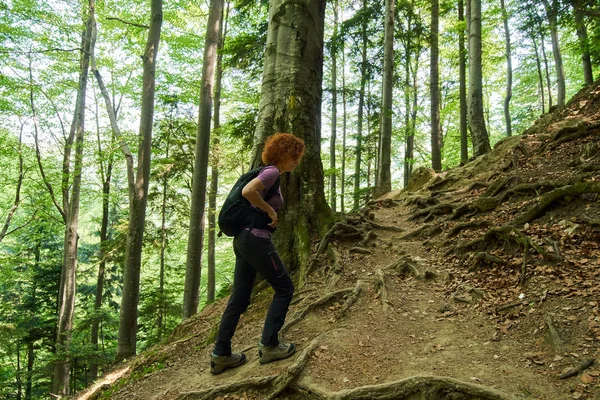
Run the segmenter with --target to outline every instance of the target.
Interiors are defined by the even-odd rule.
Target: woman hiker
[[[233,288],[228,304],[222,316],[215,345],[211,355],[211,373],[218,374],[229,368],[238,367],[246,362],[246,355],[242,353],[231,353],[231,339],[235,332],[240,316],[248,307],[257,271],[271,285],[275,292],[266,317],[261,339],[258,345],[260,363],[263,364],[289,357],[296,351],[295,343],[279,342],[278,334],[284,323],[294,291],[293,283],[272,242],[271,235],[278,223],[277,214],[283,203],[280,189],[265,201],[267,193],[274,185],[278,185],[279,175],[292,171],[298,164],[305,150],[304,141],[289,133],[277,133],[266,139],[261,159],[267,166],[243,188],[242,194],[250,203],[254,212],[265,213],[270,217],[271,222],[266,226],[245,227],[234,237],[233,244],[236,259]]]

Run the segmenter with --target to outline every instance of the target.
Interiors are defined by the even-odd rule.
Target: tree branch
[[[130,25],[136,27],[147,29],[149,29],[149,25],[142,24],[131,22],[126,21],[121,19],[117,17],[107,17],[106,20],[115,20],[127,25]]]

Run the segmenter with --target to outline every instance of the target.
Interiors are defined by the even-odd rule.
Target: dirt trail
[[[567,379],[558,376],[593,359],[600,359],[600,83],[579,95],[557,118],[547,117],[525,135],[507,139],[496,146],[494,152],[460,168],[427,177],[415,190],[392,192],[355,215],[344,218],[315,248],[310,274],[297,292],[288,315],[285,338],[298,343],[298,354],[287,360],[260,366],[256,346],[272,291],[268,289],[259,293],[241,320],[232,348],[246,351],[248,364],[214,377],[209,372],[209,356],[216,327],[227,299],[211,305],[176,331],[171,343],[152,350],[135,359],[121,379],[94,393],[98,398],[125,399],[432,399],[600,399],[600,368],[597,362]]]

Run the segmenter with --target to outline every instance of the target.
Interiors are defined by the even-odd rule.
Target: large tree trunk
[[[431,46],[430,73],[430,91],[431,107],[430,111],[431,119],[431,150],[432,168],[436,171],[441,171],[442,167],[441,161],[440,104],[439,79],[439,49],[438,45],[439,23],[439,0],[432,0],[431,5],[431,25],[430,42]]]
[[[338,0],[335,0],[333,5],[334,21],[333,35],[331,42],[331,58],[332,62],[331,81],[332,100],[331,119],[330,156],[330,205],[334,213],[336,210],[336,201],[337,181],[336,183],[337,173],[335,172],[336,166],[336,151],[337,121],[337,55],[339,39],[338,36]]]
[[[332,214],[324,195],[322,164],[320,156],[320,144],[323,53],[323,36],[325,0],[301,0],[291,3],[284,0],[271,0],[269,10],[269,22],[262,87],[255,142],[253,166],[259,166],[265,139],[276,132],[289,132],[304,140],[306,147],[304,156],[298,167],[281,181],[284,205],[279,217],[279,227],[274,238],[281,256],[290,270],[300,269],[307,264],[310,254],[311,241],[314,236],[321,234],[329,222]]]
[[[550,27],[552,43],[553,55],[554,56],[558,90],[557,95],[557,105],[561,107],[565,105],[565,98],[566,94],[565,85],[565,76],[558,35],[558,20],[559,4],[558,0],[551,0],[553,4],[550,4],[548,0],[543,0],[544,5],[549,23]]]
[[[211,164],[211,180],[209,192],[208,233],[208,263],[207,286],[207,303],[212,303],[215,299],[215,277],[216,263],[215,259],[216,229],[216,203],[218,188],[219,169],[220,159],[220,114],[221,96],[222,78],[223,74],[222,53],[227,31],[227,21],[229,13],[229,4],[228,2],[227,11],[223,19],[223,11],[220,23],[219,36],[219,42],[216,69],[216,76],[214,96],[213,134],[211,147],[212,151]]]
[[[383,87],[381,116],[382,120],[381,127],[381,140],[379,156],[377,187],[377,196],[391,191],[391,148],[392,126],[393,77],[394,73],[394,33],[395,11],[395,0],[385,0],[385,27],[384,46]]]
[[[137,324],[141,259],[149,180],[153,118],[154,112],[156,62],[159,45],[163,17],[162,6],[162,0],[151,0],[151,19],[143,61],[143,83],[139,134],[140,140],[138,151],[138,165],[134,182],[132,186],[132,170],[128,165],[129,195],[129,217],[123,280],[123,290],[121,304],[117,354],[116,359],[121,360],[136,354],[137,338]]]
[[[504,0],[500,0],[503,20],[505,36],[505,41],[507,65],[507,84],[506,93],[504,101],[504,112],[506,127],[506,135],[511,137],[512,133],[512,126],[510,112],[510,102],[512,95],[512,66],[511,49],[510,34],[508,22],[508,14],[506,10],[505,2]]]
[[[579,41],[584,78],[585,85],[589,85],[593,84],[593,74],[590,53],[588,35],[583,13],[583,5],[581,4],[581,0],[570,0],[573,7],[573,12],[576,29]]]
[[[204,234],[204,217],[206,194],[207,172],[208,168],[213,95],[217,50],[219,42],[220,21],[222,16],[222,0],[211,0],[204,49],[200,106],[196,144],[189,232],[188,239],[185,283],[183,305],[183,319],[189,318],[198,311],[199,290],[201,275],[201,268]]]
[[[85,108],[86,93],[91,51],[95,37],[96,25],[94,11],[94,0],[90,0],[88,4],[88,15],[85,31],[83,35],[81,51],[81,66],[74,114],[69,137],[75,137],[75,153],[72,174],[71,192],[68,194],[68,179],[63,178],[63,208],[66,213],[63,260],[58,301],[58,316],[56,346],[56,360],[54,366],[52,385],[52,393],[56,395],[64,395],[69,393],[69,351],[75,304],[78,236],[78,223],[83,155]],[[70,176],[70,156],[63,164],[63,176]],[[65,153],[70,154],[70,150],[65,149]]]
[[[468,148],[467,113],[466,69],[466,60],[465,37],[465,29],[461,29],[459,35],[459,82],[460,120],[461,155],[461,163],[465,164],[468,160]],[[459,0],[458,7],[459,21],[463,22],[465,21],[464,10],[464,0]]]
[[[489,139],[484,117],[483,99],[482,65],[481,10],[481,0],[470,0],[470,12],[471,20],[469,26],[469,126],[472,134],[473,152],[473,156],[477,157],[486,153],[491,150]]]

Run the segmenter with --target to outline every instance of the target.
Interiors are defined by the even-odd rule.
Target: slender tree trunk
[[[431,48],[430,73],[431,125],[431,150],[432,168],[436,171],[441,171],[442,167],[441,158],[441,147],[440,104],[439,79],[439,48],[438,44],[439,26],[439,0],[432,0],[431,5],[431,27],[430,40]]]
[[[557,105],[560,107],[564,106],[566,94],[565,85],[565,76],[558,35],[558,18],[559,4],[558,0],[549,0],[553,3],[551,5],[548,0],[543,0],[543,1],[550,27],[552,43],[553,55],[554,56],[558,90],[557,97]]]
[[[218,189],[218,184],[220,157],[220,116],[221,92],[223,72],[222,55],[222,51],[226,37],[227,29],[227,23],[229,12],[229,3],[227,3],[227,10],[224,17],[221,16],[219,40],[219,49],[217,54],[216,75],[214,102],[213,131],[212,140],[211,177],[209,193],[209,207],[208,222],[209,226],[208,245],[208,264],[207,287],[207,303],[212,303],[215,299],[215,279],[216,263],[215,259],[216,229],[216,201]]]
[[[125,151],[128,167],[129,193],[129,217],[123,280],[123,290],[121,304],[118,339],[118,345],[116,359],[121,360],[135,355],[137,340],[137,324],[141,259],[150,170],[152,130],[154,111],[156,62],[163,17],[162,0],[151,0],[151,20],[143,60],[143,89],[139,132],[140,142],[138,150],[138,164],[135,179],[133,181],[130,155]],[[126,149],[121,140],[121,148]]]
[[[473,156],[477,157],[486,153],[491,150],[489,139],[484,117],[483,100],[482,63],[481,12],[481,0],[470,0],[471,7],[470,8],[471,19],[469,37],[469,125],[472,134],[473,150]]]
[[[532,47],[534,48],[536,60],[537,72],[538,72],[539,90],[541,100],[541,104],[542,114],[545,114],[545,90],[542,71],[541,64],[540,56],[539,54],[538,45],[535,38],[535,34],[532,34]]]
[[[392,125],[393,86],[394,64],[394,33],[395,11],[395,0],[385,0],[385,25],[384,48],[383,85],[381,119],[382,117],[381,131],[381,145],[380,145],[377,186],[377,196],[391,191],[391,147]]]
[[[199,290],[201,275],[201,268],[204,234],[204,216],[206,196],[206,189],[213,101],[213,95],[217,50],[219,42],[219,29],[222,12],[222,0],[211,0],[205,40],[202,77],[202,84],[195,155],[195,160],[190,217],[190,225],[188,239],[185,283],[183,305],[183,318],[187,319],[197,312],[199,300]]]
[[[25,400],[31,400],[32,394],[32,383],[33,369],[35,360],[34,345],[34,341],[29,341],[27,345],[27,355],[28,353],[27,362],[27,373],[25,391]]]
[[[466,60],[465,37],[465,30],[461,28],[459,35],[459,80],[460,116],[460,127],[461,149],[461,163],[465,164],[468,160],[468,149],[467,110],[466,72]],[[458,7],[459,21],[463,22],[465,21],[464,10],[464,0],[459,0]]]
[[[114,158],[111,150],[105,171],[104,162],[101,160],[99,164],[99,170],[102,181],[102,217],[100,231],[99,258],[100,261],[98,270],[94,309],[96,314],[92,320],[91,333],[91,344],[96,353],[98,350],[98,341],[99,327],[101,319],[99,316],[103,301],[104,280],[107,254],[106,249],[108,238],[109,210],[110,188],[112,176],[112,170]],[[90,363],[90,372],[89,377],[91,381],[97,380],[98,374],[98,359],[95,355]],[[98,154],[104,154],[101,144],[100,129],[97,125],[97,132]],[[92,60],[92,70],[95,71],[95,62]],[[96,101],[96,115],[98,116],[98,104]],[[94,58],[94,48],[90,57]],[[97,123],[98,125],[98,118],[96,118]],[[112,138],[114,142],[114,134]]]
[[[90,0],[88,4],[86,28],[82,40],[81,65],[75,110],[70,132],[70,137],[75,137],[75,152],[70,196],[64,185],[67,180],[63,178],[63,206],[66,213],[66,219],[63,256],[63,264],[59,291],[58,306],[59,310],[57,327],[56,350],[57,359],[54,365],[51,393],[58,395],[65,395],[69,393],[69,352],[74,312],[76,288],[77,255],[78,241],[78,223],[83,155],[86,92],[91,51],[95,38],[95,29],[94,0]],[[63,164],[63,174],[70,175],[70,160]]]
[[[366,70],[367,66],[367,44],[368,39],[367,24],[363,18],[361,30],[362,44],[360,72],[361,76],[357,116],[358,120],[356,146],[355,170],[354,179],[353,209],[356,210],[359,208],[360,194],[360,182],[362,162],[362,150],[363,128],[363,117],[365,98],[365,90],[367,78],[367,74]],[[362,6],[365,11],[367,7],[367,1],[363,0]]]
[[[343,43],[342,44],[342,90],[343,117],[342,130],[342,149],[341,172],[341,181],[340,206],[340,210],[342,213],[345,212],[345,202],[346,158],[347,151],[346,147],[347,129],[347,91],[345,81],[345,47]]]
[[[541,34],[541,46],[544,64],[545,66],[545,74],[549,100],[549,111],[553,106],[552,91],[552,87],[550,79],[549,66],[548,59],[546,54],[545,45],[545,37],[543,31],[544,30],[540,30]]]
[[[336,201],[337,181],[336,183],[337,173],[335,172],[336,166],[336,151],[337,121],[337,55],[339,38],[337,37],[338,33],[338,0],[335,0],[333,6],[334,20],[334,24],[331,48],[332,70],[331,82],[332,86],[332,102],[331,119],[330,156],[330,169],[331,173],[330,178],[330,205],[333,212],[336,212]]]
[[[576,29],[579,42],[585,85],[589,85],[593,84],[593,74],[590,53],[590,46],[588,38],[587,29],[582,10],[584,6],[581,4],[581,0],[570,0],[573,7],[573,12]]]
[[[510,33],[508,21],[508,15],[505,4],[505,0],[500,0],[505,34],[505,41],[507,65],[507,84],[506,93],[504,101],[504,112],[506,127],[506,136],[512,136],[512,125],[510,111],[510,102],[512,95],[512,65],[511,48]]]
[[[257,125],[253,166],[259,165],[265,138],[277,132],[289,132],[304,140],[306,147],[305,153],[300,163],[293,172],[282,178],[281,187],[285,201],[283,208],[279,213],[279,226],[274,238],[276,246],[289,271],[299,270],[302,276],[310,255],[311,238],[324,232],[331,220],[332,213],[325,199],[320,147],[323,56],[323,40],[325,0],[300,0],[290,3],[285,0],[270,0],[269,21],[262,86]]]
[[[16,347],[17,359],[17,365],[15,378],[16,378],[17,395],[16,396],[17,400],[21,400],[22,398],[22,379],[21,374],[22,376],[21,367],[21,357],[20,355],[21,351],[20,346],[21,348],[21,341],[17,341]]]
[[[157,339],[160,343],[162,339],[164,328],[164,316],[166,313],[166,303],[164,287],[165,283],[166,254],[167,244],[167,204],[169,183],[166,174],[162,177],[162,186],[161,217],[161,238],[159,262],[159,281],[158,296],[159,300],[158,313],[156,322],[157,328]],[[169,157],[170,135],[172,130],[172,126],[169,126],[166,141],[166,145],[165,158],[168,159]]]
[[[411,84],[410,75],[411,51],[410,52],[411,44],[409,41],[405,48],[405,74],[404,78],[405,80],[404,89],[405,117],[404,121],[405,137],[405,146],[404,169],[403,179],[404,187],[407,187],[409,182],[412,169],[413,159],[414,138],[410,123],[411,107]]]
[[[0,243],[5,238],[7,234],[10,234],[9,229],[12,219],[21,202],[20,194],[24,176],[23,160],[22,149],[22,137],[24,124],[22,124],[20,129],[19,136],[19,145],[18,149],[19,161],[19,176],[17,182],[17,186],[15,192],[15,197],[12,205],[8,212],[3,226],[0,232]]]

